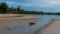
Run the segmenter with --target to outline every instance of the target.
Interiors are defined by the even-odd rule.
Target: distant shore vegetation
[[[0,14],[12,14],[10,13],[15,14],[37,14],[41,15],[39,14],[44,15],[60,15],[59,11],[58,13],[53,13],[40,11],[32,11],[21,9],[19,5],[17,8],[9,7],[8,7],[7,3],[3,2],[1,3],[0,4]]]

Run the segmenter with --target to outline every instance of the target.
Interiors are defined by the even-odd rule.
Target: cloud
[[[26,6],[29,7],[32,5],[28,3],[24,3],[14,2],[6,2],[7,4],[14,5]]]
[[[60,5],[60,0],[27,0],[24,2],[20,2],[10,1],[3,1],[5,2],[10,5],[17,5],[30,7],[56,7]],[[2,0],[0,2],[3,2]],[[21,1],[22,0],[20,0],[20,1]]]
[[[36,0],[34,1],[34,0],[31,2],[32,5],[36,6],[36,7],[56,7],[56,6],[60,5],[60,0]],[[33,4],[32,3],[33,3]]]
[[[29,0],[29,3],[28,0],[25,1],[27,2],[21,2],[23,3],[19,2],[9,1],[3,1],[7,3],[7,4],[14,5],[18,5],[23,6],[34,7],[55,7],[59,5],[60,5],[60,0]],[[20,0],[20,1],[21,1],[22,0]],[[1,1],[0,0],[0,2],[1,2]]]
[[[9,5],[13,5],[14,7],[14,5],[21,6],[26,6],[30,7],[32,5],[28,3],[24,3],[23,1],[23,3],[11,1],[0,1],[1,2],[5,2]]]

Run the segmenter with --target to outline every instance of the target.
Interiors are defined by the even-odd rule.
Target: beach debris
[[[12,29],[8,27],[5,29],[9,30]]]
[[[36,24],[35,22],[29,22],[29,26],[32,26]]]

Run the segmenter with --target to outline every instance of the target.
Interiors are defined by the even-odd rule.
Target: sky
[[[60,0],[0,0],[0,2],[6,2],[9,6],[10,7],[15,7],[19,6],[23,9],[33,11],[35,11],[33,10],[37,11],[50,12],[60,12]]]

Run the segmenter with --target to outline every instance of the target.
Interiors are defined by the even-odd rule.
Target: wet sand
[[[60,20],[53,20],[53,22],[50,22],[52,23],[43,29],[41,31],[39,34],[60,34]]]
[[[7,24],[12,23],[16,23],[14,22],[18,23],[19,22],[20,23],[24,20],[30,20],[39,19],[34,15],[27,15],[20,17],[12,17],[15,16],[22,16],[20,15],[14,15],[16,14],[12,15],[13,14],[6,15],[8,14],[5,15],[1,14],[0,17],[0,29],[4,28]]]

